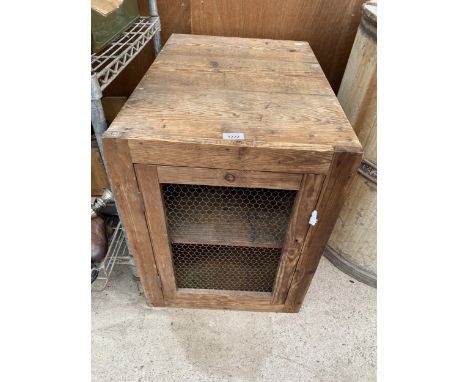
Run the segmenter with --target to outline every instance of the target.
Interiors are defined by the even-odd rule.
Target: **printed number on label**
[[[223,139],[236,140],[244,140],[244,133],[223,133]]]

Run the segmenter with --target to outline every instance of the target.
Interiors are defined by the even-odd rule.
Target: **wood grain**
[[[207,35],[217,35],[309,41],[327,77],[336,93],[338,91],[359,23],[361,13],[360,8],[364,0],[343,1],[339,0],[222,0],[158,0],[158,8],[162,25],[161,38],[164,45],[173,33],[191,33]],[[140,65],[140,74],[126,75],[121,76],[119,87],[126,92],[111,91],[113,95],[129,95],[128,89],[134,88],[134,75],[141,78],[146,68]],[[139,0],[140,15],[148,15],[148,7],[147,0]],[[154,57],[150,49],[141,54],[150,59]]]
[[[318,62],[315,56],[310,54],[310,48],[307,42],[303,41],[290,41],[269,39],[243,38],[217,36],[215,39],[211,36],[199,36],[195,39],[189,34],[178,34],[164,45],[162,52],[166,54],[196,56],[203,57],[210,56],[221,56],[230,58],[243,59],[271,60],[285,62],[304,62],[312,64],[317,64]]]
[[[156,257],[156,262],[162,283],[164,296],[166,298],[171,298],[174,294],[176,290],[176,286],[172,263],[172,257],[166,221],[165,209],[161,193],[157,170],[156,166],[135,165],[135,169],[137,176],[139,185],[142,193],[151,241],[155,249]]]
[[[291,284],[286,301],[287,309],[292,312],[298,312],[306,294],[330,235],[342,206],[348,189],[352,179],[358,169],[363,153],[339,151],[335,152],[329,174],[317,207],[318,215],[318,221],[316,225],[309,228],[301,254]]]
[[[91,196],[101,196],[104,188],[109,188],[109,183],[101,157],[97,144],[91,146]]]
[[[301,174],[267,172],[247,171],[242,171],[231,169],[216,169],[189,167],[158,166],[159,183],[167,183],[201,185],[236,187],[266,188],[275,189],[299,190],[302,178]]]
[[[343,74],[360,19],[360,8],[364,0],[351,0],[347,1],[337,0],[227,0],[191,0],[192,14],[192,33],[206,35],[230,36],[309,41],[333,88],[337,91]]]
[[[165,44],[169,37],[174,33],[191,33],[191,0],[158,0],[157,4],[161,22],[161,38],[162,44]]]
[[[368,20],[371,18],[364,15],[357,33],[343,79],[338,95],[338,99],[345,113],[357,135],[364,149],[365,157],[377,164],[377,39],[377,16],[375,13],[375,20]],[[369,30],[372,26],[376,30]]]
[[[136,209],[146,213],[146,241],[152,240],[166,305],[171,306],[278,311],[298,311],[342,204],[345,192],[362,156],[362,149],[356,136],[307,44],[293,41],[271,41],[187,35],[172,35],[164,49],[104,135],[104,139],[124,142],[126,166],[124,172],[134,165],[143,197],[142,203],[135,185],[135,174],[128,175]],[[176,287],[172,261],[171,242],[254,246],[284,247],[272,295],[265,296],[209,291],[179,291]],[[283,219],[283,234],[288,227],[287,242],[267,238],[274,235],[272,226],[282,219],[273,219],[274,212],[282,211],[281,206],[276,209],[266,208],[260,203],[248,207],[250,218],[245,221],[230,221],[217,211],[226,211],[227,201],[220,198],[210,210],[212,216],[203,216],[207,209],[200,208],[192,226],[184,211],[175,211],[182,228],[181,233],[175,230],[171,220],[170,242],[162,191],[168,192],[162,182],[217,185],[244,187],[287,189],[299,190],[294,207],[292,190],[286,202],[289,214]],[[223,133],[244,133],[244,140],[223,140]],[[307,223],[313,208],[318,210],[318,224],[312,228]],[[206,56],[189,53],[198,44]],[[182,196],[176,193],[178,205],[184,205]],[[114,170],[117,181],[127,181]],[[247,52],[246,57],[238,56],[242,51]],[[136,251],[135,256],[145,256]],[[187,200],[197,197],[192,194]]]
[[[127,97],[102,97],[101,101],[105,116],[106,116],[106,120],[108,124],[111,124],[112,122],[120,111],[125,103],[127,99]]]
[[[166,303],[169,306],[191,308],[241,310],[256,311],[283,312],[285,309],[285,305],[272,305],[270,301],[270,296],[255,296],[236,293],[228,293],[224,292],[220,293],[212,292],[202,293],[193,290],[186,292],[182,288],[182,291],[178,291],[174,298],[168,299]]]
[[[272,171],[298,173],[310,172],[320,174],[327,173],[333,153],[332,151],[288,150],[259,147],[255,148],[233,143],[229,145],[213,144],[220,142],[215,141],[207,145],[201,138],[191,143],[180,143],[159,139],[158,141],[144,140],[129,140],[129,145],[131,149],[133,162],[143,164],[158,164],[162,165],[206,167],[210,168],[219,167],[241,170],[246,169],[261,171]]]
[[[139,11],[140,16],[149,16],[149,7],[148,0],[137,0]],[[162,0],[158,0],[160,1],[157,1],[158,6],[159,6],[159,2]]]
[[[205,57],[176,54],[164,49],[114,121],[110,129],[125,134],[128,139],[143,140],[160,140],[184,143],[191,142],[219,145],[229,150],[236,142],[221,140],[224,132],[243,132],[246,138],[244,142],[247,146],[276,148],[295,151],[308,150],[333,152],[333,147],[360,147],[355,135],[318,65],[305,61],[303,57],[294,58],[296,53],[292,52],[288,62],[273,57],[281,46],[280,54],[287,46],[291,50],[297,50],[297,41],[281,41],[266,45],[261,40],[185,35],[173,35],[167,45],[183,47],[190,41],[213,41],[212,45],[221,45],[226,40],[235,40],[230,44],[226,43],[225,54],[219,51],[214,55]],[[243,40],[248,47],[261,46],[247,59],[237,59],[230,57],[231,52],[238,50],[235,46],[242,45]],[[311,50],[306,44],[301,46],[303,55],[307,53],[310,61],[316,60]],[[265,50],[272,56],[265,60]],[[313,169],[303,171],[314,173]],[[205,164],[199,167],[212,167]]]
[[[346,197],[345,202],[341,210],[332,234],[327,244],[340,255],[353,264],[367,271],[375,276],[377,273],[377,185],[358,174],[353,180]]]
[[[155,306],[164,306],[164,301],[155,260],[146,222],[145,216],[132,162],[129,153],[127,141],[123,139],[116,139],[107,137],[103,139],[104,153],[107,163],[107,167],[115,199],[119,207],[120,218],[123,224],[128,240],[128,245],[131,251],[134,256],[137,268],[148,304]]]
[[[377,164],[377,6],[370,5],[368,1],[365,6],[365,10],[353,47],[338,95],[341,104],[364,148],[364,157]],[[376,281],[377,263],[377,185],[361,176],[357,176],[351,186],[345,203],[342,209],[328,244],[333,250],[330,257],[335,253],[349,263],[348,269],[355,269],[354,274],[360,275],[362,270],[368,273],[368,277],[363,280],[370,280],[375,285]]]
[[[315,208],[322,186],[324,180],[324,176],[305,174],[301,186],[290,221],[287,235],[283,249],[280,264],[278,270],[272,297],[272,304],[284,304],[288,293],[289,288],[304,242],[309,226],[309,220],[312,212]]]

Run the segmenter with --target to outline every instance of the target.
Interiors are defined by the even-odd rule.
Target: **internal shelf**
[[[188,244],[172,244],[172,250],[175,276],[177,288],[185,289],[229,291],[243,291],[271,293],[273,288],[282,249],[276,248],[262,248],[235,246]]]
[[[279,248],[283,247],[292,209],[297,191],[253,188],[221,187],[197,185],[163,184],[163,194],[165,203],[170,239],[172,243],[187,244],[203,244]]]

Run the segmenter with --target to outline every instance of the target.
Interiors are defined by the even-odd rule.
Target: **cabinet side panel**
[[[306,236],[309,224],[308,223],[312,210],[315,208],[325,176],[321,175],[305,174],[298,194],[289,226],[285,245],[282,252],[281,261],[279,266],[272,298],[272,304],[277,304],[284,303],[300,253],[302,247]]]
[[[128,245],[134,257],[148,304],[155,306],[164,306],[164,301],[152,248],[138,186],[131,159],[127,141],[122,139],[112,138],[103,138],[105,156],[110,180],[115,199],[119,208],[120,217],[124,227],[128,241]]]
[[[301,254],[293,278],[286,302],[288,311],[298,312],[306,294],[328,240],[330,236],[341,208],[343,204],[346,193],[352,179],[356,172],[362,157],[362,153],[350,152],[336,152],[334,155],[329,175],[317,207],[318,215],[318,221],[316,225],[309,228]]]

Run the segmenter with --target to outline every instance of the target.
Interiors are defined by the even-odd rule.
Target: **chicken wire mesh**
[[[207,242],[211,241],[215,244],[223,244],[229,242],[234,242],[238,244],[282,247],[288,226],[292,208],[297,191],[256,188],[243,188],[197,185],[163,184],[162,188],[165,204],[170,236],[173,242],[198,242],[202,238]]]
[[[232,246],[193,244],[172,244],[173,261],[177,288],[226,290],[241,291],[272,292],[274,282],[281,253],[281,248],[275,248]]]
[[[244,188],[198,185],[163,184],[162,188],[172,252],[177,288],[211,289],[267,292],[272,291],[279,261],[297,191],[256,188]]]

